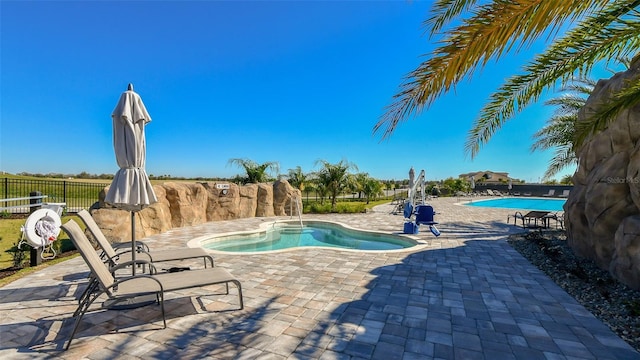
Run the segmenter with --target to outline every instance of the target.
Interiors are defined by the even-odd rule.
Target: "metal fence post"
[[[38,256],[38,252],[36,248],[31,247],[30,254],[30,266],[33,267],[41,264],[42,260],[40,256]],[[42,204],[42,198],[30,198],[30,204]],[[42,193],[39,191],[33,191],[29,193],[29,197],[35,197],[42,196]],[[30,212],[32,213],[41,206],[30,206]]]
[[[30,208],[30,213],[32,213],[36,210],[40,208],[40,206],[36,206],[35,204],[41,204],[42,202],[42,198],[33,198],[31,199],[30,200],[30,205],[32,205]],[[40,197],[42,196],[42,192],[38,191],[31,191],[29,194],[30,197]]]

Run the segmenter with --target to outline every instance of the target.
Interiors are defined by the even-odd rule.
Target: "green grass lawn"
[[[21,226],[25,225],[26,219],[0,219],[0,269],[4,269],[13,266],[12,254],[7,251],[20,241],[22,237]],[[71,243],[69,238],[65,232],[61,230],[57,242],[59,242],[63,250],[69,249]],[[74,216],[62,216],[62,224],[72,218],[73,219],[78,222],[84,230],[84,225],[77,216],[73,215]],[[28,261],[29,257],[28,251],[27,250],[26,261]],[[28,249],[28,246],[23,247]]]

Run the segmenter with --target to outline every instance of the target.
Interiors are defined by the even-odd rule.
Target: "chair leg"
[[[240,309],[241,311],[244,307],[243,297],[241,283],[237,280],[233,280],[233,281],[236,286],[238,290],[238,293],[240,305]],[[227,284],[228,286],[228,283]]]
[[[87,287],[81,296],[78,301],[80,305],[81,304],[87,300],[91,294],[95,292],[99,285],[98,281],[94,278],[92,281]],[[77,316],[79,308],[74,312],[73,317]]]
[[[90,306],[101,294],[97,292],[92,298],[90,293],[88,297],[84,302],[80,304],[77,310],[75,311],[74,316],[77,314],[79,315],[76,318],[75,324],[66,346],[64,350],[68,350],[73,339],[78,329],[80,323],[85,313],[86,313]]]
[[[161,310],[163,322],[163,328],[165,328],[165,330],[167,326],[166,321],[165,310],[164,305],[164,301],[163,292],[159,292],[157,295],[158,300],[161,307]]]

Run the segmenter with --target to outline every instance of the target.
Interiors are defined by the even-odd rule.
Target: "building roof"
[[[485,171],[480,171],[462,174],[459,175],[459,178],[467,179],[471,177],[475,180],[478,180],[482,178],[486,181],[493,182],[505,181],[509,179],[508,172],[496,172],[487,170]]]

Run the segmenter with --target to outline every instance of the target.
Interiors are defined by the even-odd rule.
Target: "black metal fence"
[[[4,199],[10,199],[23,198],[32,196],[36,193],[46,196],[41,202],[56,203],[65,203],[67,212],[74,213],[82,209],[89,209],[99,198],[99,194],[109,183],[97,183],[60,180],[14,179],[6,177],[0,180],[0,196]],[[15,200],[0,202],[0,207],[12,207],[12,209],[7,211],[15,213],[29,211],[28,207],[24,208],[18,205],[30,204],[28,200]]]

